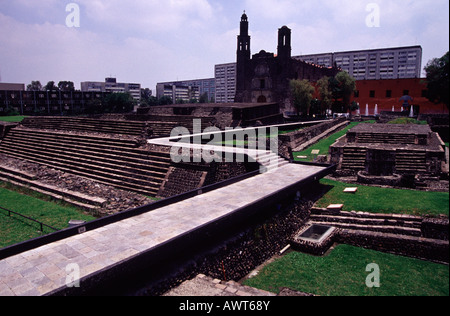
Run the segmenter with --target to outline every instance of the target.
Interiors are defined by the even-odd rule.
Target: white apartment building
[[[91,81],[85,82],[81,82],[81,92],[102,92],[123,93],[129,93],[133,98],[135,100],[139,103],[141,100],[141,84],[133,83],[118,83],[116,78],[106,78],[104,82],[95,82]]]
[[[236,63],[229,63],[225,64],[220,64],[215,66],[216,93],[215,99],[216,103],[234,103],[235,96],[236,92]]]
[[[306,62],[328,67],[333,66],[335,62],[336,65],[346,71],[357,80],[401,79],[408,78],[420,78],[422,69],[422,46],[412,46],[408,47],[403,47],[343,52],[306,55],[292,57]]]
[[[172,98],[175,103],[177,99],[181,99],[188,102],[191,99],[196,99],[198,102],[201,96],[206,93],[207,98],[208,102],[214,103],[215,98],[216,88],[215,78],[209,78],[207,79],[199,79],[158,83],[156,91],[157,91],[157,98],[161,98],[163,96],[168,96]],[[171,92],[169,91],[175,88],[175,92]],[[188,92],[190,88],[192,91]]]
[[[200,97],[200,90],[198,86],[187,86],[174,82],[167,83],[158,83],[156,88],[157,98],[159,99],[163,97],[171,97],[173,104],[174,104],[181,100],[185,103],[189,103],[190,101],[194,99],[198,101]]]

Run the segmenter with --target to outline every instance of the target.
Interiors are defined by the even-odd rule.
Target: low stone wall
[[[172,165],[166,178],[159,192],[158,196],[165,198],[181,194],[187,192],[209,185],[213,184],[233,178],[247,173],[256,170],[257,166],[252,166],[245,163],[212,163],[208,164],[203,162],[201,163],[191,163],[187,164],[181,163]]]
[[[385,252],[438,262],[449,263],[449,245],[448,241],[407,236],[367,231],[359,231],[343,229],[340,229],[336,237],[335,241],[339,243],[343,243],[359,247],[367,248],[379,251]]]
[[[400,175],[384,176],[373,176],[368,174],[364,171],[361,171],[357,173],[357,179],[358,183],[367,184],[374,185],[372,184],[380,185],[395,186],[395,187],[403,185],[402,184],[402,176]]]
[[[337,228],[333,238],[333,242],[342,243],[365,248],[373,249],[379,251],[423,259],[432,261],[449,263],[449,220],[447,216],[442,215],[436,218],[427,216],[425,217],[402,214],[384,214],[361,212],[337,212],[327,209],[315,207],[311,209],[310,221],[310,225],[314,224],[320,226],[328,226]],[[315,251],[315,248],[310,248],[309,251]],[[318,249],[322,252],[328,249]]]
[[[279,136],[279,141],[280,147],[284,145],[291,148],[292,150],[296,150],[298,148],[303,144],[304,144],[323,133],[337,125],[346,121],[346,118],[340,118],[338,119],[322,123],[294,132]]]
[[[178,195],[201,187],[202,181],[205,177],[208,171],[197,170],[180,167],[171,167],[165,182],[162,187],[158,196],[165,198]]]
[[[418,119],[419,120],[427,121],[432,131],[438,133],[444,142],[448,142],[450,138],[449,133],[449,114],[421,114]]]
[[[449,218],[425,218],[422,222],[421,230],[424,237],[427,238],[437,239],[449,241]]]
[[[0,140],[2,140],[7,134],[11,129],[19,125],[18,124],[18,123],[0,122]]]

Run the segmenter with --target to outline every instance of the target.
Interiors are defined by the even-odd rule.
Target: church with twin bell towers
[[[249,23],[247,14],[244,12],[241,18],[237,47],[236,94],[235,103],[278,103],[282,113],[295,111],[291,99],[289,85],[290,80],[295,79],[303,80],[304,79],[315,82],[325,76],[331,77],[336,75],[340,71],[336,67],[331,68],[314,65],[291,58],[292,49],[291,44],[291,30],[286,26],[281,27],[278,32],[278,47],[277,54],[267,52],[263,50],[252,56],[251,53],[251,38],[249,34]]]

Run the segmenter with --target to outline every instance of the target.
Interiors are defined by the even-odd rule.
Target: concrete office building
[[[173,82],[168,83],[158,83],[156,88],[157,98],[160,99],[163,97],[170,97],[174,105],[181,100],[184,103],[188,103],[192,100],[199,100],[200,96],[200,91],[199,87],[195,86],[186,86],[179,83]]]
[[[226,64],[220,64],[215,66],[216,97],[215,97],[216,103],[233,103],[235,98],[236,90],[236,69],[237,63],[228,63]]]
[[[17,83],[0,83],[0,91],[25,91],[25,84]]]
[[[401,79],[412,78],[420,78],[422,67],[422,46],[410,46],[408,47],[402,47],[366,50],[353,51],[295,56],[293,58],[321,66],[330,67],[335,64],[339,67],[346,71],[357,80]]]
[[[118,83],[116,78],[106,78],[104,82],[94,82],[90,81],[86,82],[81,82],[81,92],[98,92],[119,93],[128,93],[139,103],[141,99],[141,84],[133,83]]]
[[[192,99],[199,101],[202,95],[206,94],[208,104],[210,102],[214,103],[216,91],[216,82],[215,78],[208,78],[206,79],[199,79],[189,80],[158,83],[156,88],[157,94],[157,98],[161,98],[163,96],[167,96],[171,97],[174,102],[180,99],[184,102],[188,102]]]

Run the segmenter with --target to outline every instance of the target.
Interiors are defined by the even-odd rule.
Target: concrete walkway
[[[137,216],[118,222],[59,241],[35,249],[0,261],[0,296],[35,296],[44,295],[67,287],[67,283],[80,279],[94,277],[97,272],[106,270],[123,263],[161,244],[204,225],[215,221],[238,209],[255,203],[266,197],[297,183],[326,169],[323,167],[294,164],[288,164],[279,168],[222,188]]]

